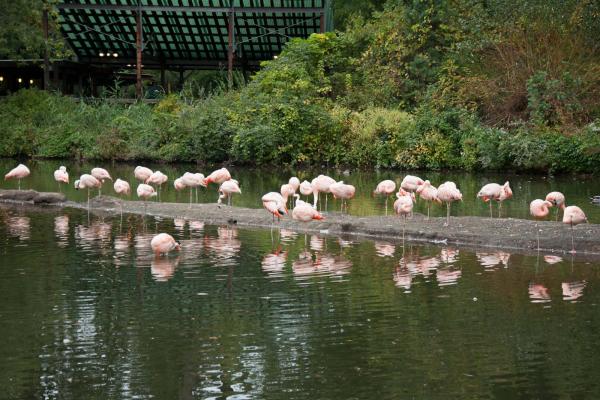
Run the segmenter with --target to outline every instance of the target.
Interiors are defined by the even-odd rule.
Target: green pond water
[[[570,258],[544,255],[530,257],[499,251],[472,252],[450,247],[420,246],[401,242],[355,241],[282,231],[239,229],[233,226],[210,226],[198,221],[144,218],[130,215],[100,217],[80,211],[51,209],[34,211],[2,206],[0,215],[0,399],[266,399],[591,399],[600,397],[599,337],[600,265]],[[183,251],[155,259],[148,242],[156,232],[169,232],[182,243]]]
[[[600,263],[543,254],[533,257],[488,250],[473,252],[455,248],[304,235],[289,231],[240,229],[233,226],[213,226],[182,219],[155,219],[129,215],[100,216],[79,211],[0,205],[0,399],[399,399],[516,399],[600,398],[599,337]],[[590,177],[418,172],[434,184],[453,179],[464,193],[464,203],[453,206],[453,215],[488,215],[488,207],[474,197],[483,183],[511,181],[515,196],[503,206],[503,216],[528,218],[528,202],[556,189],[566,193],[568,203],[581,206],[592,222],[600,223],[600,208],[589,203],[589,197],[600,193],[600,182]],[[276,189],[292,175],[309,180],[322,171],[357,186],[357,197],[349,203],[350,215],[384,214],[384,199],[370,197],[377,181],[391,178],[399,182],[406,171],[395,172],[256,170],[231,167],[232,175],[239,180],[244,194],[234,199],[234,205],[261,208],[260,195]],[[43,191],[59,190],[51,174],[62,163],[69,169],[72,181],[96,165],[49,161],[28,162],[33,174],[21,186]],[[147,165],[170,176],[161,200],[187,202],[190,194],[174,192],[172,178],[198,168],[192,165]],[[184,247],[183,251],[155,259],[148,242],[156,232],[170,232]],[[134,183],[132,164],[104,164],[111,174]],[[60,188],[71,200],[84,201],[87,195],[68,186]],[[199,202],[214,202],[217,198],[215,187],[199,192]],[[0,160],[0,170],[7,171],[17,164],[15,160]],[[328,212],[334,212],[340,204],[330,200]],[[16,182],[2,182],[1,188],[16,188]],[[107,184],[102,193],[113,194],[112,185]],[[426,211],[423,202],[417,203],[417,213]],[[441,207],[432,208],[435,216],[445,213]]]
[[[233,204],[239,206],[262,208],[261,198],[266,192],[277,191],[292,175],[310,181],[320,173],[328,174],[334,178],[355,185],[357,189],[356,197],[349,202],[348,212],[354,216],[385,214],[385,198],[371,196],[379,180],[393,179],[399,184],[404,176],[410,172],[430,181],[436,186],[448,180],[456,182],[463,195],[463,202],[452,205],[452,216],[469,215],[489,216],[488,205],[477,199],[476,194],[484,184],[492,182],[503,183],[509,179],[515,196],[502,206],[502,216],[518,218],[529,218],[529,203],[535,198],[544,198],[548,192],[558,190],[566,195],[568,205],[577,205],[583,209],[591,223],[600,223],[600,207],[590,204],[590,197],[600,194],[600,180],[592,176],[579,176],[565,175],[553,177],[525,174],[484,173],[404,171],[369,171],[351,170],[346,174],[339,170],[323,168],[319,170],[299,171],[282,168],[256,169],[231,167],[232,176],[239,181],[243,194],[234,198]],[[22,187],[43,191],[58,191],[58,186],[53,178],[53,172],[61,165],[65,165],[70,173],[71,185],[60,188],[71,200],[85,201],[88,194],[84,191],[76,191],[72,184],[82,173],[89,173],[92,168],[98,166],[106,168],[114,179],[119,178],[129,181],[133,192],[131,199],[136,199],[135,190],[137,183],[132,175],[136,164],[102,162],[94,163],[76,163],[65,161],[28,161],[32,174],[22,182]],[[201,172],[207,175],[215,168],[200,168],[195,165],[141,163],[152,169],[159,170],[168,175],[169,180],[162,188],[161,201],[189,202],[189,191],[177,193],[173,187],[173,180],[186,172]],[[198,200],[202,202],[216,202],[218,197],[215,184],[206,189],[200,189]],[[16,160],[0,159],[0,171],[5,173],[18,164]],[[445,207],[436,205],[431,208],[432,215],[445,216]],[[329,196],[328,211],[339,211],[340,203],[335,201]],[[421,201],[416,203],[415,212],[427,213],[426,203]],[[2,181],[0,188],[17,188],[17,181]],[[115,195],[109,180],[103,188],[102,194]]]

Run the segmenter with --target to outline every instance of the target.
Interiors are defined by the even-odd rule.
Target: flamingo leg
[[[445,226],[449,226],[450,210],[450,202],[447,202],[447,220]]]
[[[386,196],[385,205],[385,214],[387,217],[388,213],[388,204],[389,196],[390,195]]]
[[[574,245],[574,227],[572,223],[571,224],[571,231],[572,247],[571,253],[573,254],[577,253],[576,252]]]
[[[191,208],[192,202],[193,193],[192,195],[193,190],[193,187],[190,187],[190,197],[189,208]]]
[[[536,227],[537,243],[537,250],[539,253],[540,249],[540,244],[539,231],[538,224],[536,221]]]
[[[432,202],[428,201],[428,204],[427,211],[428,209],[427,220],[431,219],[430,218],[430,211],[431,203]]]
[[[491,220],[493,218],[492,209],[492,202],[491,200],[487,201],[489,202],[490,216]]]
[[[498,218],[502,217],[501,216],[501,210],[502,202],[499,202],[498,209]]]
[[[18,190],[21,190],[21,184],[20,186],[21,180],[22,179],[18,179]]]
[[[87,207],[89,211],[90,205],[90,190],[88,187],[87,192],[88,196],[87,197]]]

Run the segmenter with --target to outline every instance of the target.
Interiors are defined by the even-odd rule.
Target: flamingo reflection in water
[[[17,237],[21,241],[29,240],[31,236],[31,221],[29,217],[21,216],[9,216],[6,221],[7,230],[9,235]]]
[[[55,217],[54,222],[54,232],[57,238],[57,245],[63,248],[68,246],[69,224],[69,215],[59,216]]]
[[[542,284],[535,283],[531,282],[528,288],[529,297],[532,303],[546,303],[551,301],[551,299],[548,288]]]
[[[180,257],[178,256],[174,258],[155,257],[151,263],[151,274],[155,281],[160,282],[165,282],[171,279],[174,275],[176,268],[179,265]]]
[[[559,256],[551,255],[545,255],[543,258],[546,263],[550,265],[556,264],[562,262],[563,260],[563,258]]]
[[[584,279],[583,281],[563,282],[561,285],[562,290],[563,300],[568,301],[574,301],[583,296],[583,291],[587,283]]]
[[[495,252],[476,252],[476,256],[480,264],[485,268],[492,268],[497,266],[502,265],[506,268],[508,267],[508,262],[510,257],[510,253],[508,253],[501,251]]]
[[[213,255],[220,264],[226,263],[228,266],[239,253],[241,248],[241,242],[238,238],[238,232],[237,228],[225,226],[217,227],[217,237],[205,236],[204,239],[204,248],[213,254]]]
[[[280,245],[274,251],[265,255],[262,260],[261,265],[262,270],[270,276],[274,277],[276,276],[280,276],[285,267],[285,263],[288,255],[288,251],[283,251]]]
[[[377,256],[382,257],[393,257],[395,253],[395,245],[391,244],[391,243],[379,241],[375,241],[374,245]]]

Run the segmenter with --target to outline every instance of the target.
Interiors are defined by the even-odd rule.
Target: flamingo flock
[[[354,186],[321,174],[310,181],[293,177],[281,185],[279,192],[270,192],[261,197],[263,207],[278,220],[290,214],[293,220],[301,222],[325,219],[321,210],[327,210],[328,194],[341,201],[340,214],[348,213],[348,202],[357,194]],[[381,181],[373,191],[373,195],[385,196],[385,214],[387,215],[389,197],[395,194],[393,209],[397,215],[405,219],[412,218],[414,205],[419,197],[427,203],[427,222],[430,218],[430,209],[432,204],[446,204],[446,219],[444,226],[450,226],[451,206],[453,202],[462,201],[462,193],[454,182],[445,182],[436,187],[431,182],[412,175],[407,175],[402,180],[396,193],[396,182],[392,180]],[[220,168],[205,176],[197,172],[187,172],[174,180],[173,185],[178,192],[189,188],[189,203],[192,207],[195,189],[197,202],[199,187],[208,188],[212,184],[217,186],[217,204],[221,207],[225,201],[231,207],[233,195],[242,194],[238,180],[233,179],[227,168]],[[572,205],[568,206],[562,193],[554,191],[547,194],[546,199],[535,199],[530,204],[530,215],[537,221],[547,218],[552,207],[556,207],[555,218],[557,222],[561,209],[563,213],[562,222],[571,228],[571,236],[572,252],[575,252],[574,226],[587,222],[586,214],[579,207]],[[155,171],[143,166],[137,166],[133,172],[134,178],[139,182],[136,191],[138,198],[143,199],[145,211],[148,200],[156,196],[159,202],[162,186],[169,180],[168,176],[160,171]],[[514,196],[508,181],[503,184],[491,183],[485,184],[477,194],[478,198],[489,204],[490,218],[493,218],[493,202],[498,203],[498,218],[500,218],[502,203]],[[75,189],[87,190],[87,201],[89,206],[91,189],[98,189],[99,195],[106,180],[114,181],[107,169],[95,167],[89,173],[84,173],[74,183]],[[21,181],[30,175],[30,170],[24,164],[20,164],[5,175],[5,180],[18,180],[18,190],[21,190]],[[113,185],[115,193],[121,197],[131,196],[131,188],[127,180],[116,178]],[[54,180],[58,183],[60,192],[62,183],[69,184],[69,175],[65,166],[61,166],[54,173]],[[301,199],[301,194],[307,201],[311,194],[313,198],[312,204]],[[179,245],[170,247],[167,252],[179,247]],[[325,207],[321,206],[324,195]],[[539,230],[537,237],[539,250]]]

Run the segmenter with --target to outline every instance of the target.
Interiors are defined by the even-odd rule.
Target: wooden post
[[[320,33],[325,33],[326,28],[325,27],[325,14],[324,12],[320,14]]]
[[[233,10],[229,12],[228,19],[228,85],[231,90],[233,83],[233,66],[234,54],[233,50],[234,20],[234,12]]]
[[[48,45],[49,30],[48,9],[44,8],[42,16],[43,33],[45,42],[44,55],[43,82],[43,89],[47,91],[49,87],[50,73],[50,69]]]
[[[136,16],[136,97],[138,100],[142,99],[142,11],[138,9]]]

